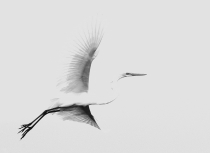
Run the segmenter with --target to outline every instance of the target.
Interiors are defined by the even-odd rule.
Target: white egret
[[[88,92],[89,80],[89,76],[91,65],[93,61],[96,57],[98,53],[98,48],[102,39],[103,35],[101,28],[96,26],[90,33],[89,31],[87,36],[86,34],[85,37],[78,42],[78,46],[72,55],[72,59],[68,65],[68,69],[66,74],[64,78],[60,80],[58,84],[60,87],[60,92],[64,95],[57,98],[57,97],[53,99],[54,105],[47,109],[42,113],[38,117],[28,124],[23,124],[19,129],[21,130],[17,133],[22,133],[21,139],[41,120],[44,116],[50,113],[54,113],[62,116],[64,120],[70,120],[79,122],[83,122],[91,125],[99,129],[100,129],[89,109],[89,105],[100,105],[109,103],[113,101],[116,97],[104,103],[96,103],[95,101],[91,101],[86,100],[86,102],[78,101],[72,101],[72,99],[68,98],[68,94],[72,93],[79,94],[83,94]],[[116,82],[122,78],[134,76],[143,76],[147,74],[127,73],[123,73],[120,75],[111,82],[113,87],[115,86]],[[113,88],[112,88],[110,89],[115,90]]]

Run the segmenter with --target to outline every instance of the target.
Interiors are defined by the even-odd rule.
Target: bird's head
[[[123,73],[120,78],[121,79],[122,78],[136,76],[143,76],[147,74],[134,73],[126,72],[127,73]]]
[[[132,73],[126,72],[128,73],[124,73],[123,76],[125,77],[138,76],[143,76],[147,74]]]
[[[119,76],[111,82],[112,86],[111,88],[114,89],[115,87],[116,82],[122,78],[136,76],[143,76],[147,74],[133,73],[127,72],[125,73],[124,73]]]

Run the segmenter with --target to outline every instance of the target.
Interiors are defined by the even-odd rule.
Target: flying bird
[[[89,106],[92,105],[100,105],[107,104],[115,100],[116,97],[104,103],[97,103],[94,101],[89,101],[84,103],[81,101],[76,101],[72,102],[72,99],[67,96],[72,93],[81,95],[88,93],[89,85],[89,78],[91,65],[93,61],[96,57],[98,53],[98,48],[100,44],[103,37],[103,31],[99,25],[93,28],[77,42],[77,47],[72,52],[71,59],[68,64],[66,72],[64,77],[58,81],[58,85],[60,89],[59,91],[63,96],[57,98],[51,99],[54,103],[50,108],[45,110],[36,118],[31,122],[27,124],[23,124],[19,129],[21,130],[17,133],[22,133],[21,139],[25,137],[25,136],[44,116],[48,114],[56,114],[62,116],[63,120],[70,120],[85,123],[100,129],[95,119],[91,113]],[[147,74],[143,74],[126,72],[121,74],[111,82],[111,87],[114,87],[117,82],[121,79],[126,77],[137,76],[143,76]],[[114,88],[111,88],[113,91],[114,93]]]

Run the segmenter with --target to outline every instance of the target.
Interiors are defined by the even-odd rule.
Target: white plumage
[[[23,133],[21,139],[41,120],[44,116],[50,113],[55,113],[58,115],[62,116],[63,120],[69,120],[86,123],[91,125],[99,129],[99,127],[89,109],[89,105],[97,105],[106,104],[112,102],[116,97],[112,99],[100,104],[96,102],[96,99],[92,99],[87,94],[89,86],[89,77],[91,65],[93,61],[96,57],[98,53],[98,48],[100,44],[103,37],[103,31],[100,25],[97,25],[91,28],[89,32],[88,30],[87,34],[80,38],[77,42],[77,47],[73,50],[71,50],[69,63],[67,64],[66,71],[63,76],[59,79],[58,83],[58,87],[60,92],[59,96],[52,99],[53,104],[46,110],[42,113],[34,120],[28,124],[25,124],[21,126],[19,133]],[[116,78],[112,82],[112,90],[118,80],[125,77],[136,76],[142,76],[146,74],[128,73],[123,73]],[[71,97],[69,93],[73,94],[72,93],[80,96],[81,98],[76,100]]]

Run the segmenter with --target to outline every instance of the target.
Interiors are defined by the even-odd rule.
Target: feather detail
[[[70,63],[67,64],[67,68],[64,78],[63,76],[61,80],[59,80],[58,86],[60,87],[60,91],[67,93],[71,92],[76,93],[86,92],[88,91],[89,81],[90,70],[93,59],[94,60],[98,53],[98,48],[102,39],[103,35],[103,33],[100,26],[95,26],[95,28],[92,28],[91,33],[89,30],[88,34],[84,34],[84,36],[79,36],[82,38],[76,42],[77,44],[76,48],[72,51],[71,59]]]
[[[63,120],[71,120],[73,121],[85,123],[95,127],[99,129],[100,129],[93,116],[91,113],[88,105],[86,106],[73,105],[68,107],[63,107],[61,111],[57,113],[57,114],[61,116]]]

